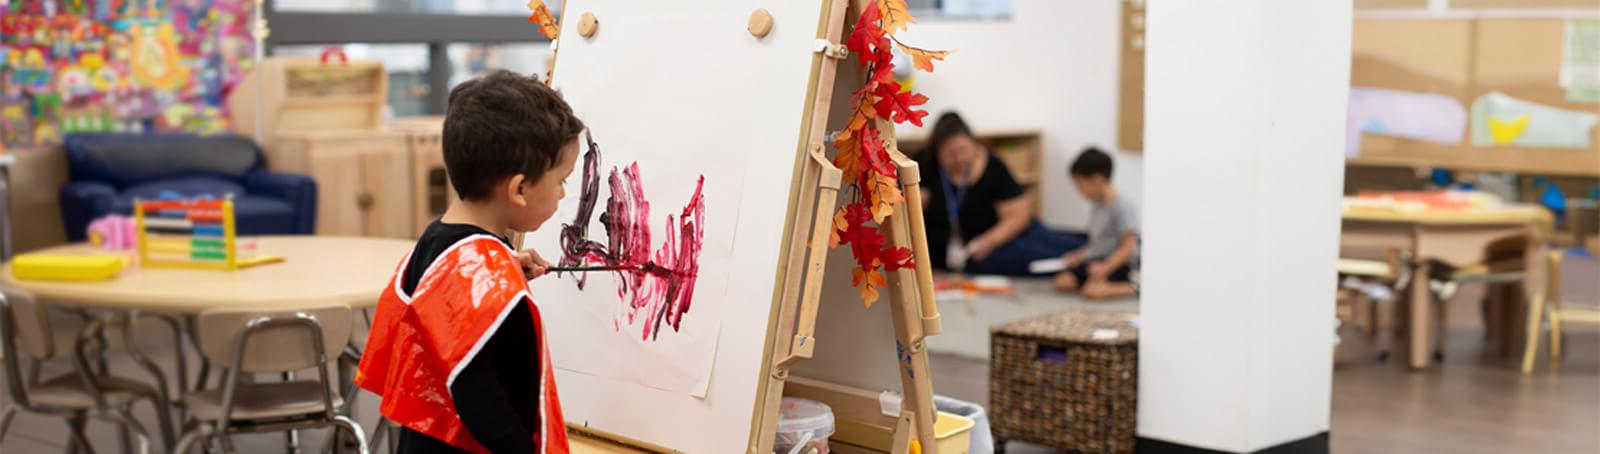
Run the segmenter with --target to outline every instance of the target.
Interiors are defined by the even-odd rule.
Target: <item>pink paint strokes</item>
[[[662,247],[651,254],[650,203],[645,198],[638,166],[636,162],[621,171],[613,167],[608,180],[610,194],[600,221],[606,232],[606,243],[589,239],[588,229],[599,194],[600,151],[591,134],[586,133],[589,150],[585,153],[578,211],[572,223],[562,225],[561,240],[563,254],[558,267],[595,266],[613,267],[619,282],[617,291],[623,305],[614,317],[614,328],[620,331],[623,325],[634,325],[642,315],[642,340],[655,340],[664,324],[679,331],[684,314],[689,311],[698,270],[698,260],[703,243],[705,202],[702,193],[704,177],[698,179],[694,193],[681,212],[667,217],[666,237]],[[580,290],[586,285],[587,276],[581,273],[572,273]]]

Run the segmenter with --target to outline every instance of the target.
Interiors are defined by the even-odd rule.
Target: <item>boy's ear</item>
[[[526,176],[522,174],[518,173],[506,179],[503,186],[506,190],[506,198],[514,205],[520,207],[526,207],[528,204],[527,190],[523,187],[526,180]]]

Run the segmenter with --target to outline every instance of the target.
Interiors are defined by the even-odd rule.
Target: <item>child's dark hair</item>
[[[1086,178],[1096,175],[1100,175],[1108,179],[1112,176],[1113,162],[1110,156],[1096,147],[1091,146],[1083,150],[1075,159],[1069,169],[1069,174],[1075,177]]]
[[[494,186],[507,177],[520,174],[534,182],[556,164],[562,146],[576,139],[585,127],[557,92],[534,77],[518,75],[504,70],[494,70],[486,75],[460,84],[450,92],[441,145],[450,182],[462,199],[483,199],[490,196]]]
[[[929,141],[928,150],[935,153],[948,141],[960,136],[972,136],[972,132],[962,118],[954,111],[941,114],[934,124]]]

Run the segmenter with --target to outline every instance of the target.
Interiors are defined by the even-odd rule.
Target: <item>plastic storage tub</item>
[[[779,412],[780,419],[778,423],[774,445],[774,454],[826,454],[830,452],[828,441],[834,432],[834,417],[830,407],[820,402],[803,398],[785,397],[781,400]]]

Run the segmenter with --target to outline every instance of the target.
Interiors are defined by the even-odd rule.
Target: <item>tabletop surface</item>
[[[210,308],[286,309],[316,304],[341,303],[358,308],[374,306],[397,266],[413,245],[412,241],[393,239],[307,236],[258,236],[260,253],[284,257],[286,261],[230,271],[166,268],[130,267],[114,280],[99,282],[22,281],[14,278],[9,263],[0,266],[0,285],[23,290],[52,302],[110,309],[130,309],[182,313],[197,313]],[[109,254],[89,245],[79,243],[34,251],[41,254],[74,255]]]
[[[1342,211],[1342,218],[1347,221],[1402,222],[1430,224],[1512,224],[1545,223],[1554,222],[1551,214],[1543,208],[1536,205],[1522,204],[1508,204],[1494,207],[1439,210],[1428,210],[1404,209],[1392,207],[1368,206],[1346,203]]]

